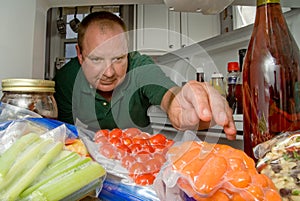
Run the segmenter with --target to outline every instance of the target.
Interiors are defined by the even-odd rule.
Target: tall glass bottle
[[[244,135],[244,151],[254,159],[253,151],[253,147],[260,143],[270,139],[282,132],[287,131],[300,130],[300,70],[299,66],[300,58],[299,49],[294,39],[289,30],[281,9],[280,0],[257,0],[257,4],[256,17],[252,34],[245,58],[243,69],[243,79]]]

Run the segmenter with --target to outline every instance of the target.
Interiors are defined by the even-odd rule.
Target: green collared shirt
[[[56,73],[54,78],[56,91],[54,95],[58,106],[58,120],[69,123],[78,125],[79,123],[91,130],[106,129],[136,127],[146,131],[151,131],[149,125],[150,121],[147,112],[150,105],[160,105],[163,97],[169,88],[176,86],[153,61],[150,56],[141,55],[137,52],[131,52],[128,56],[128,68],[126,77],[122,84],[114,90],[112,98],[110,102],[97,93],[95,89],[90,86],[83,74],[81,67],[77,58],[74,58],[59,70]]]

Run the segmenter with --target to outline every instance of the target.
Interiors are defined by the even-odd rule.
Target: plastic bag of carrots
[[[167,153],[167,161],[161,170],[155,181],[154,186],[157,194],[161,200],[186,200],[209,201],[272,201],[282,200],[274,184],[268,176],[258,173],[256,169],[255,162],[242,151],[226,145],[208,143],[200,141],[190,141],[178,142],[171,147]]]

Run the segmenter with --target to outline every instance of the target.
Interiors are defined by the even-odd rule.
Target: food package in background
[[[154,187],[160,200],[186,200],[209,201],[227,201],[231,200],[248,201],[255,200],[274,201],[281,200],[279,194],[272,181],[265,175],[258,173],[255,166],[255,162],[242,151],[231,147],[227,145],[206,143],[208,142],[198,141],[187,141],[177,142],[171,147],[167,153],[167,161],[161,169],[154,183]]]
[[[257,164],[257,168],[259,172],[266,175],[271,178],[277,188],[279,192],[282,197],[283,201],[295,201],[300,200],[300,189],[299,185],[300,179],[300,131],[293,132],[289,132],[283,133],[272,139],[258,145],[254,148],[254,152],[255,156],[259,159]]]
[[[136,128],[132,128],[122,129],[116,128],[112,130],[105,130],[107,129],[100,130],[95,133],[81,129],[80,128],[79,135],[84,142],[92,158],[93,158],[105,167],[108,173],[124,179],[126,182],[143,186],[148,186],[152,185],[160,169],[166,160],[165,155],[169,148],[173,145],[174,141],[166,138],[163,134],[158,133],[153,135],[143,132]]]
[[[69,150],[73,152],[75,152],[81,155],[81,156],[90,157],[90,156],[86,147],[82,140],[77,138],[67,138],[65,141],[65,149]]]

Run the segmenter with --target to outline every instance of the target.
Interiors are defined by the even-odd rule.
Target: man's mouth
[[[100,82],[100,84],[104,85],[108,85],[112,84],[115,80],[116,79],[104,79],[106,80],[101,79]]]

